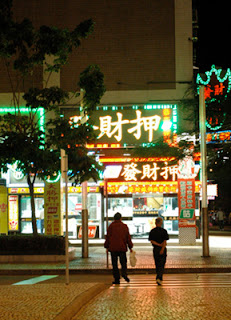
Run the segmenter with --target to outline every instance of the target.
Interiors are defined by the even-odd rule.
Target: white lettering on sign
[[[149,178],[152,178],[153,180],[157,180],[157,173],[160,168],[160,167],[157,166],[157,163],[153,163],[153,165],[152,169],[150,164],[147,164],[142,166],[143,172],[143,176],[141,177],[142,181],[145,177]]]
[[[167,181],[170,177],[172,181],[176,181],[178,169],[177,165],[172,166],[158,167],[158,165],[155,161],[152,165],[148,164],[143,164],[140,171],[137,167],[137,164],[133,163],[128,164],[124,165],[123,170],[120,176],[124,176],[125,181],[137,181],[137,176],[141,174],[143,175],[139,178],[139,180],[143,180],[146,178],[150,179],[150,178],[155,181],[158,180],[158,174],[160,174]]]
[[[112,117],[107,115],[99,118],[100,122],[100,126],[94,126],[94,130],[100,130],[100,135],[99,133],[98,139],[105,135],[110,138],[114,136],[117,141],[121,141],[123,137],[122,136],[122,128],[124,124],[135,124],[134,127],[128,129],[127,132],[132,134],[138,141],[141,137],[142,133],[142,127],[145,132],[148,132],[148,140],[150,143],[153,139],[153,132],[158,130],[161,118],[161,117],[157,115],[146,117],[142,117],[142,113],[140,110],[136,110],[136,119],[132,120],[124,119],[123,121],[123,114],[119,112],[116,113],[117,117],[117,121],[112,122]]]
[[[124,176],[124,177],[126,181],[133,180],[137,181],[136,174],[141,173],[141,171],[136,168],[137,166],[137,164],[133,163],[129,164],[128,164],[124,166],[124,170],[121,175]]]
[[[137,140],[139,140],[141,136],[141,129],[142,125],[144,127],[144,131],[147,131],[149,136],[149,141],[150,143],[153,139],[153,131],[155,131],[158,129],[160,121],[160,116],[154,115],[155,116],[145,117],[141,117],[142,114],[141,111],[137,110],[136,113],[137,118],[135,120],[131,120],[130,123],[136,123],[136,126],[130,129],[128,129],[128,132],[131,133],[136,132],[133,134]]]
[[[118,121],[112,122],[112,117],[110,116],[100,117],[100,133],[98,137],[99,138],[106,134],[110,139],[114,134],[114,136],[117,141],[121,141],[122,137],[122,125],[130,122],[128,121],[130,120],[122,120],[123,114],[118,112],[117,115],[117,117]],[[97,129],[99,128],[95,126],[96,130]],[[113,129],[112,131],[112,127],[114,127]],[[116,134],[117,132],[117,136]]]

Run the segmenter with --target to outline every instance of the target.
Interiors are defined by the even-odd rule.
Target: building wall
[[[77,88],[78,75],[88,65],[94,63],[99,65],[104,74],[107,91],[102,100],[102,104],[127,104],[165,102],[174,102],[181,99],[193,76],[192,42],[188,40],[192,35],[192,11],[191,0],[148,0],[144,2],[139,0],[128,1],[116,0],[105,1],[99,0],[92,1],[58,0],[14,0],[14,13],[17,20],[25,16],[29,17],[37,27],[42,24],[55,25],[72,29],[76,25],[86,19],[92,18],[95,22],[95,31],[88,39],[83,41],[82,46],[75,52],[71,54],[69,64],[63,68],[60,78],[61,88],[71,91]],[[4,67],[0,65],[1,75],[0,80],[0,92],[9,93],[10,88]],[[37,82],[41,80],[41,69],[37,78]]]
[[[95,22],[95,32],[83,45],[79,51],[79,55],[72,55],[71,60],[71,64],[64,68],[61,77],[61,82],[65,88],[73,85],[73,80],[68,76],[72,72],[72,65],[78,70],[92,63],[96,63],[100,65],[105,76],[107,91],[144,90],[163,87],[162,82],[165,82],[164,87],[174,88],[175,84],[170,82],[175,80],[175,45],[174,22],[174,0],[154,1],[125,1],[120,0],[107,2],[103,1],[95,1],[94,5],[90,5],[91,1],[86,1],[83,3],[76,3],[76,6],[85,8],[81,18],[86,20],[87,16],[92,17]],[[151,82],[156,82],[156,84],[151,84]]]

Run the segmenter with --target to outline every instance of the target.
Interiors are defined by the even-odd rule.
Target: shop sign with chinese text
[[[8,234],[8,219],[7,215],[8,211],[7,200],[7,188],[4,186],[0,186],[0,233],[3,234]]]
[[[193,179],[178,179],[178,196],[179,218],[179,228],[182,227],[196,227],[195,206],[195,180]]]
[[[177,129],[177,105],[162,105],[151,105],[137,106],[137,105],[128,107],[118,106],[108,107],[106,106],[98,108],[91,116],[91,120],[93,120],[94,125],[94,129],[97,135],[97,143],[105,143],[112,144],[119,143],[121,146],[126,145],[139,145],[145,143],[156,141],[162,137],[167,143],[171,140]],[[70,119],[70,124],[73,125],[77,124],[81,120],[80,116],[71,115],[71,111],[65,110],[65,117]]]
[[[97,226],[88,226],[88,237],[89,239],[93,239],[96,238]],[[78,239],[82,239],[82,226],[79,226],[78,229]]]
[[[206,134],[206,143],[213,143],[230,142],[231,140],[231,131],[229,130],[225,130],[227,131],[222,131],[210,132]]]
[[[60,200],[61,202],[60,191],[61,193],[60,186],[60,181],[59,181],[55,183],[51,183],[45,182],[44,199],[44,211],[45,233],[48,235],[61,235],[62,233],[61,227],[62,223],[61,216],[61,205]]]
[[[136,163],[134,162],[125,163],[120,165],[119,170],[117,173],[117,177],[113,179],[110,176],[110,181],[116,181],[114,180],[127,182],[142,181],[177,181],[178,166],[176,165],[169,166],[161,164],[157,162],[144,163],[140,162]],[[113,165],[106,166],[107,172],[111,166],[113,169]]]
[[[177,193],[177,182],[170,183],[170,182],[163,183],[159,182],[157,183],[153,182],[145,183],[136,182],[136,183],[132,182],[126,183],[125,182],[121,183],[112,182],[108,182],[107,189],[108,193],[111,194],[118,194],[116,193],[123,194],[146,193]]]
[[[132,182],[141,181],[139,182],[146,181],[154,182],[159,181],[177,181],[178,173],[179,169],[178,165],[168,165],[162,162],[138,162],[132,161],[128,163],[121,163],[120,166],[116,166],[117,170],[119,167],[119,172],[117,172],[117,176],[114,179],[110,177],[109,180],[112,181],[118,180],[116,181]],[[193,176],[196,177],[199,171],[199,167],[193,170]],[[109,171],[110,166],[113,171],[113,165],[106,165],[105,163],[106,167],[106,171]]]
[[[108,194],[124,194],[145,193],[177,193],[178,191],[178,185],[177,181],[175,182],[131,182],[127,183],[123,182],[108,182],[107,186],[107,190]],[[197,181],[195,187],[195,192],[198,193],[200,192],[200,183],[201,182]]]
[[[204,73],[206,74],[199,74],[197,75],[197,79],[196,81],[198,85],[204,85],[205,87],[205,100],[209,99],[209,100],[223,95],[227,95],[231,89],[231,70],[228,68],[227,70],[223,70],[219,68],[214,65],[212,65],[211,70],[206,72]]]
[[[18,196],[16,195],[9,195],[9,209],[8,207],[9,212],[8,223],[9,231],[19,231],[19,215],[18,200]]]
[[[228,68],[227,70],[223,70],[219,68],[212,64],[211,70],[206,72],[203,74],[197,74],[197,84],[200,85],[204,85],[205,89],[204,90],[204,95],[206,106],[206,125],[209,129],[214,131],[218,130],[222,127],[225,120],[226,115],[223,109],[223,105],[219,101],[225,100],[227,96],[231,89],[231,70]],[[217,103],[213,104],[214,101],[217,101]],[[198,85],[198,90],[200,89]]]
[[[188,156],[183,159],[179,161],[178,184],[178,196],[179,218],[179,228],[184,227],[196,227],[195,206],[195,178],[197,174],[196,170],[197,170],[194,162],[192,157]]]

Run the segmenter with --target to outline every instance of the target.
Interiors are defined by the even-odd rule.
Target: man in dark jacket
[[[114,280],[113,284],[120,284],[120,273],[118,267],[118,258],[119,256],[122,272],[122,277],[128,282],[131,280],[127,276],[127,256],[126,258],[127,245],[132,253],[133,242],[132,244],[131,238],[128,227],[121,220],[122,216],[118,211],[114,216],[114,220],[108,228],[105,242],[104,246],[107,250],[111,252],[111,256],[113,271]]]
[[[160,217],[156,219],[156,227],[151,230],[149,234],[149,241],[152,243],[153,247],[153,254],[156,267],[156,281],[158,285],[162,284],[164,269],[166,261],[167,253],[166,247],[167,243],[166,241],[169,240],[169,236],[166,230],[162,228],[162,225],[163,221]]]

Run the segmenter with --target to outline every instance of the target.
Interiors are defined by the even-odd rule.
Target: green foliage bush
[[[65,253],[65,238],[62,236],[53,236],[39,235],[35,236],[31,235],[11,235],[7,236],[3,235],[5,236],[0,236],[0,255],[47,255],[51,254],[64,255]]]

